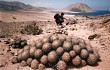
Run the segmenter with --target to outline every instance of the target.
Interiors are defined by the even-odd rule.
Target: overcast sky
[[[56,9],[60,9],[65,7],[71,4],[77,3],[81,2],[79,3],[84,3],[90,6],[92,9],[97,10],[110,10],[110,0],[0,0],[1,1],[18,1],[22,2],[26,4],[29,4],[35,6],[47,7]]]

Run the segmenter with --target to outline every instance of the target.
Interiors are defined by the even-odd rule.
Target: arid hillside
[[[92,12],[94,10],[87,5],[82,3],[77,3],[75,4],[69,5],[68,7],[64,8],[64,10],[76,12]]]

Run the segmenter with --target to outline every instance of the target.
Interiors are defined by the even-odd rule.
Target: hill
[[[63,9],[67,11],[80,12],[89,12],[93,11],[88,5],[81,3],[78,3],[70,5],[65,8]]]
[[[11,2],[5,1],[0,1],[0,10],[7,11],[12,11],[25,10],[34,10],[41,11],[47,9],[43,7],[34,7],[28,4],[28,5],[25,4],[21,2],[15,1]]]

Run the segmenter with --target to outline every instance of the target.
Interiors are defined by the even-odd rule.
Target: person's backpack
[[[54,17],[54,19],[58,19],[59,15],[60,14],[55,14]]]

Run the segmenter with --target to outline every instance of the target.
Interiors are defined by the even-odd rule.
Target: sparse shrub
[[[43,31],[40,27],[39,29],[39,25],[38,27],[34,22],[34,24],[30,24],[25,26],[24,27],[21,31],[22,34],[26,34],[30,35],[30,34],[34,35],[38,35],[42,33]]]
[[[77,20],[73,19],[69,19],[67,23],[65,24],[68,25],[77,24],[78,23]]]

